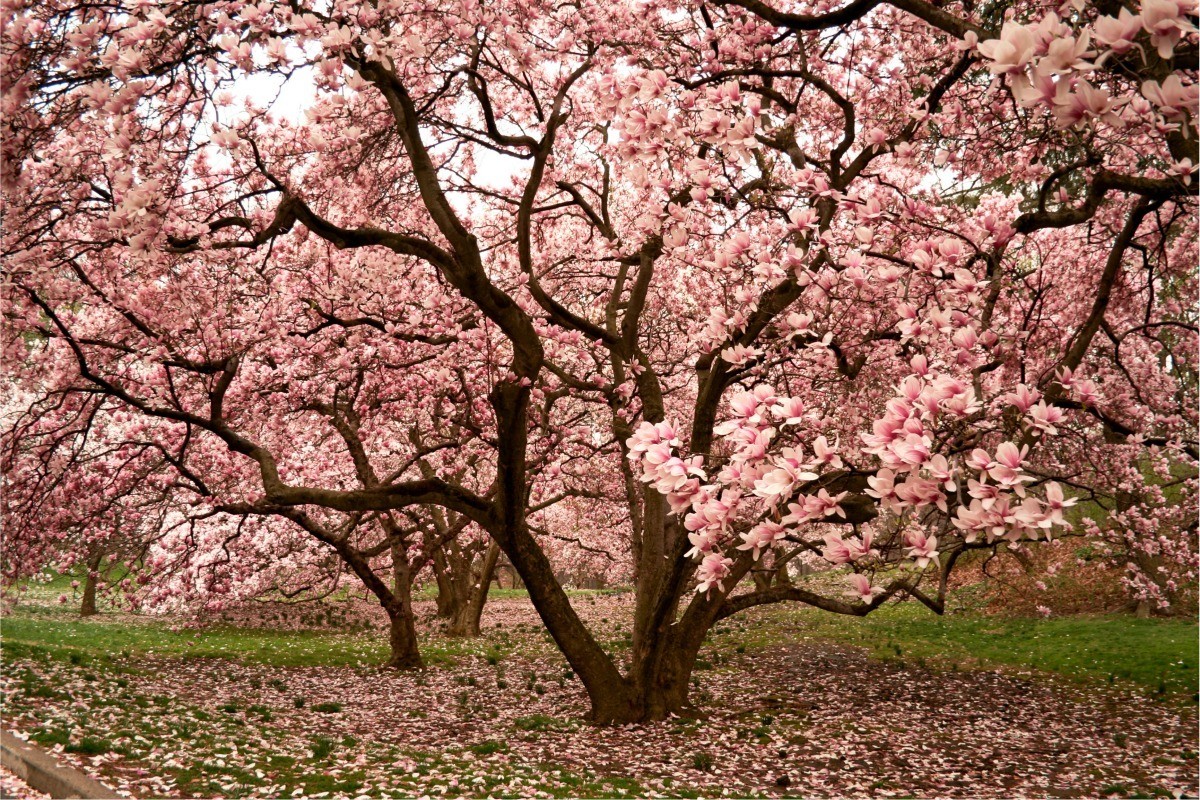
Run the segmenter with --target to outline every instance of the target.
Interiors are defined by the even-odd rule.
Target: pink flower
[[[1184,17],[1180,4],[1173,0],[1143,0],[1141,7],[1141,19],[1143,27],[1150,35],[1151,42],[1157,49],[1159,56],[1164,59],[1171,59],[1175,47],[1183,33],[1193,29]]]
[[[1028,410],[1031,427],[1052,435],[1058,432],[1054,425],[1063,418],[1063,411],[1055,406],[1049,406],[1043,400]]]
[[[919,465],[930,459],[929,443],[926,437],[913,434],[909,434],[902,440],[893,441],[890,445],[890,449],[901,462],[910,465]]]
[[[891,470],[885,468],[879,470],[876,475],[867,477],[869,488],[865,491],[868,495],[884,501],[882,504],[886,509],[895,504],[888,502],[895,499],[894,483],[895,473]]]
[[[952,337],[952,342],[961,349],[965,350],[969,350],[973,348],[977,341],[977,335],[974,328],[967,327],[957,329]]]
[[[823,464],[827,465],[834,469],[842,469],[843,463],[838,453],[837,445],[831,446],[829,445],[825,436],[822,435],[817,437],[813,443],[813,447],[815,460],[813,466]]]
[[[1063,510],[1076,504],[1077,498],[1065,498],[1061,486],[1055,482],[1048,482],[1045,487],[1045,507],[1048,519],[1054,524],[1069,527],[1063,516]]]
[[[1084,57],[1090,54],[1088,50],[1089,42],[1089,35],[1085,33],[1078,39],[1069,36],[1052,40],[1049,45],[1045,57],[1039,65],[1039,69],[1046,68],[1060,74],[1078,70],[1089,69],[1092,65],[1085,61]]]
[[[996,464],[988,470],[988,474],[1001,488],[1014,490],[1021,496],[1024,492],[1022,484],[1033,480],[1033,478],[1022,474],[1022,463],[1028,447],[1023,447],[1020,451],[1010,442],[1004,442],[996,450]]]
[[[1184,86],[1178,75],[1173,73],[1166,78],[1161,84],[1156,81],[1147,81],[1142,84],[1141,92],[1144,97],[1158,107],[1161,113],[1168,118],[1181,117],[1185,111],[1195,116],[1200,105],[1200,86],[1194,85]]]
[[[805,412],[806,408],[802,399],[798,398],[780,398],[779,402],[772,408],[772,412],[778,421],[779,419],[782,425],[796,425],[803,421],[803,416]]]
[[[968,479],[968,492],[970,496],[980,502],[981,507],[985,510],[991,509],[993,505],[1000,495],[1000,491],[997,486],[978,481],[974,479]]]
[[[703,527],[698,530],[691,531],[688,535],[688,540],[693,546],[685,555],[690,558],[711,553],[716,547],[719,534],[718,530]],[[687,521],[691,522],[695,519],[695,515],[689,515]],[[695,524],[702,524],[702,520]]]
[[[862,558],[878,554],[878,551],[872,548],[873,538],[873,534],[869,529],[862,534],[860,541],[851,540],[844,543],[849,552],[851,561],[857,561]]]
[[[1012,91],[1015,98],[1022,107],[1030,108],[1042,104],[1052,104],[1058,95],[1060,84],[1064,82],[1049,69],[1042,69],[1040,65],[1033,73],[1031,78],[1022,74],[1015,76],[1012,80]]]
[[[1011,468],[1018,469],[1021,467],[1024,457],[1028,454],[1028,446],[1024,446],[1019,450],[1012,442],[1003,442],[998,447],[996,451],[995,458],[997,463]]]
[[[231,150],[236,149],[240,143],[240,137],[236,130],[229,128],[221,128],[215,132],[212,138],[212,142],[222,149]]]
[[[840,535],[835,533],[831,533],[824,536],[825,547],[823,548],[822,555],[828,561],[834,564],[843,564],[852,561],[852,554],[850,549]]]
[[[1054,101],[1056,124],[1061,128],[1081,127],[1083,123],[1095,119],[1101,119],[1116,129],[1124,126],[1124,120],[1116,113],[1116,109],[1125,104],[1126,100],[1114,100],[1107,89],[1094,87],[1086,81],[1080,79],[1072,92],[1065,81],[1060,82]]]
[[[793,229],[803,231],[809,230],[815,228],[818,222],[818,215],[816,209],[808,207],[794,209],[788,213],[789,220]]]
[[[812,472],[802,470],[798,467],[788,463],[782,463],[778,468],[770,471],[754,483],[754,494],[773,503],[791,495],[797,483],[817,479],[818,475]]]
[[[845,519],[846,515],[839,502],[847,496],[849,492],[843,492],[835,496],[830,496],[826,489],[822,488],[815,496],[811,495],[805,498],[805,511],[813,518],[819,519],[823,517],[837,515]]]
[[[926,480],[911,472],[906,481],[896,487],[896,493],[900,500],[906,504],[917,508],[921,508],[928,505],[935,505],[944,512],[948,510],[945,496],[936,481]]]
[[[1095,382],[1089,379],[1082,379],[1073,382],[1073,387],[1077,396],[1082,404],[1095,407],[1098,399],[1098,390]]]
[[[947,491],[955,491],[957,487],[954,478],[954,470],[950,466],[945,456],[938,454],[933,457],[924,466],[924,468],[933,480],[937,482]]]
[[[931,563],[939,564],[939,555],[937,549],[937,536],[927,536],[919,531],[910,531],[904,535],[908,549],[906,553],[907,557],[914,559],[916,566],[920,569],[924,569]]]
[[[1136,38],[1142,27],[1141,16],[1132,14],[1127,8],[1121,8],[1117,17],[1105,16],[1099,16],[1093,25],[1093,29],[1097,42],[1108,47],[1113,53],[1120,55],[1132,49]]]
[[[1041,396],[1039,392],[1031,389],[1024,384],[1019,384],[1014,392],[1006,396],[1005,400],[1015,406],[1023,413],[1028,411],[1031,406],[1039,400]]]
[[[1024,26],[1010,21],[1003,24],[1000,38],[980,42],[978,46],[979,52],[991,62],[987,68],[995,74],[1005,74],[1022,72],[1033,56],[1036,45],[1036,39],[1034,33]]]
[[[761,351],[757,348],[749,347],[739,344],[721,351],[721,358],[725,361],[733,366],[738,367],[744,366],[752,361],[759,356]]]
[[[775,522],[767,521],[757,525],[748,532],[740,535],[743,540],[743,544],[738,546],[737,550],[753,550],[753,557],[755,561],[759,560],[762,549],[768,549],[772,547],[787,534],[787,529]]]
[[[849,576],[855,596],[863,602],[869,604],[873,602],[878,595],[883,593],[884,590],[880,587],[872,587],[868,578],[864,575],[855,573]]]
[[[698,582],[697,593],[707,593],[714,587],[719,591],[723,591],[722,581],[729,573],[734,560],[715,552],[706,556],[697,571],[696,576]]]
[[[967,466],[982,473],[990,469],[996,465],[983,447],[976,447],[967,458]]]

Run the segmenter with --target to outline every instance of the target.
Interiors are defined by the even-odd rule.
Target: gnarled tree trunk
[[[393,574],[393,587],[389,598],[380,598],[389,619],[389,641],[390,651],[387,666],[399,669],[420,669],[423,665],[418,646],[411,592],[412,584],[412,570],[403,541],[393,539],[391,546]]]
[[[492,578],[500,551],[499,544],[490,541],[479,563],[471,568],[464,590],[456,595],[455,602],[447,632],[449,636],[464,637],[474,637],[480,635],[480,623],[483,609],[487,599]]]
[[[99,570],[102,564],[104,553],[98,549],[86,562],[87,570],[84,585],[80,610],[80,615],[84,618],[98,614],[96,599],[99,576]]]
[[[448,635],[458,637],[472,637],[480,635],[480,620],[501,550],[496,542],[489,539],[485,546],[459,547],[452,541],[446,549],[437,552],[434,557],[434,566],[438,587],[438,616],[448,620],[446,631]]]

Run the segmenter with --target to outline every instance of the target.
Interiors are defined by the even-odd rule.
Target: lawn
[[[0,621],[0,646],[11,658],[24,653],[44,653],[54,658],[79,661],[96,660],[109,663],[133,663],[149,655],[188,659],[209,658],[230,659],[239,663],[281,667],[323,666],[328,667],[370,667],[386,661],[387,645],[382,633],[366,631],[348,632],[240,628],[224,625],[199,628],[174,626],[164,621],[138,619],[132,622],[127,615],[82,620],[70,612],[44,611],[12,614]],[[451,662],[460,656],[483,654],[488,647],[483,640],[452,639],[424,635],[422,653],[431,666]]]
[[[1085,682],[1131,682],[1158,694],[1194,695],[1197,690],[1197,673],[1200,668],[1200,631],[1194,619],[1138,619],[1131,616],[1090,616],[1047,618],[1015,618],[961,614],[938,616],[913,603],[887,607],[863,619],[838,617],[814,610],[791,612],[803,620],[803,627],[815,636],[866,647],[878,658],[921,659],[962,665],[1007,666],[1050,672]]]
[[[1137,619],[1131,616],[1098,616],[1050,618],[1012,618],[963,613],[938,616],[912,603],[886,607],[865,618],[844,617],[796,606],[768,608],[745,636],[737,617],[716,629],[711,640],[718,653],[731,648],[772,646],[798,635],[863,647],[876,658],[963,668],[1004,666],[1053,673],[1086,683],[1131,683],[1154,694],[1178,696],[1196,695],[1200,631],[1194,619]],[[82,621],[65,607],[31,606],[0,620],[1,646],[12,656],[33,649],[57,656],[126,661],[149,655],[189,658],[221,658],[269,666],[368,666],[380,663],[387,657],[384,638],[371,632],[298,631],[236,627],[177,628],[163,621],[122,615]],[[448,664],[463,656],[484,656],[498,646],[482,640],[458,640],[424,634],[422,650],[430,665]],[[495,599],[520,600],[526,597],[523,590],[499,590]],[[604,593],[578,592],[577,603]],[[625,638],[613,637],[609,645],[620,648]]]

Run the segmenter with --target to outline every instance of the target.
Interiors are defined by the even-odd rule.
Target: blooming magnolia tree
[[[436,508],[486,532],[522,576],[541,618],[588,690],[596,722],[648,721],[687,709],[691,667],[707,631],[724,616],[782,600],[860,616],[899,596],[942,610],[947,576],[963,551],[1041,541],[1067,530],[1065,509],[1081,497],[1104,507],[1122,492],[1121,523],[1170,580],[1195,580],[1194,534],[1170,515],[1161,486],[1195,504],[1196,9],[1185,0],[1052,5],[859,0],[843,5],[724,0],[708,3],[337,3],[327,12],[236,0],[211,4],[78,6],[43,2],[9,9],[4,47],[6,356],[25,391],[95,395],[152,424],[157,448],[205,480],[178,490],[194,511],[380,522]],[[628,662],[608,654],[574,612],[546,553],[565,497],[622,542],[634,568],[636,610]],[[787,562],[807,552],[847,568],[846,593],[826,597],[782,580]],[[302,118],[274,93],[307,85]],[[737,592],[757,569],[777,576]]]

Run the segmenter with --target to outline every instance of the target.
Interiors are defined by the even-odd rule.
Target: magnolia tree
[[[0,458],[4,476],[3,504],[6,532],[3,572],[6,583],[19,576],[33,574],[49,563],[64,571],[79,567],[80,579],[72,583],[81,595],[80,613],[85,617],[97,613],[97,594],[111,588],[104,576],[111,572],[129,589],[128,575],[121,562],[137,561],[154,542],[156,531],[173,509],[162,453],[147,438],[140,441],[123,423],[128,416],[119,411],[110,417],[103,401],[46,393],[34,398],[17,392],[6,399],[5,448]]]
[[[1067,531],[1065,509],[1080,498],[1120,511],[1113,519],[1151,559],[1132,582],[1195,581],[1195,533],[1172,516],[1168,496],[1194,508],[1196,489],[1196,9],[1187,1],[988,5],[856,0],[844,6],[751,0],[543,3],[338,3],[323,11],[235,0],[209,4],[34,4],[8,8],[4,48],[6,357],[25,392],[65,386],[142,418],[175,462],[204,476],[206,491],[178,490],[195,513],[224,511],[314,521],[324,542],[336,520],[428,518],[484,530],[519,572],[544,623],[587,689],[596,722],[655,720],[688,709],[689,674],[706,633],[720,618],[784,600],[858,616],[905,596],[942,610],[947,577],[964,551],[1039,542]],[[604,650],[574,611],[546,552],[561,535],[553,508],[568,497],[628,555],[636,594],[631,650],[623,662]],[[788,583],[781,568],[802,555],[844,566],[846,592],[828,596]]]

